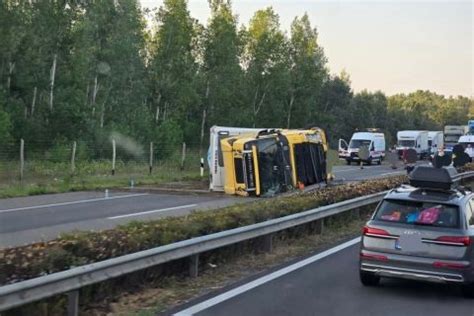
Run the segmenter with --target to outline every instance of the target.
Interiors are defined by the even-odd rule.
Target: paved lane
[[[177,315],[226,315],[230,316],[235,315],[344,315],[364,316],[369,315],[399,315],[442,316],[446,315],[467,316],[474,316],[474,300],[464,299],[458,287],[399,280],[382,279],[380,287],[367,288],[361,285],[358,278],[358,243],[339,251],[317,260],[309,258],[289,266],[253,281],[253,286],[249,286],[250,282],[216,296],[183,308]],[[281,273],[276,278],[268,277],[286,269],[286,273]],[[295,265],[296,269],[292,272],[290,267]],[[232,294],[238,293],[240,288],[243,292],[234,296]],[[255,282],[262,283],[255,287]]]
[[[107,198],[101,192],[84,192],[73,194],[59,194],[36,197],[30,197],[0,200],[0,247],[12,246],[42,240],[52,239],[62,232],[67,232],[75,230],[95,230],[111,228],[130,221],[161,218],[162,217],[183,215],[198,209],[213,209],[236,203],[248,202],[249,199],[228,196],[210,195],[137,194],[125,193],[110,193]]]

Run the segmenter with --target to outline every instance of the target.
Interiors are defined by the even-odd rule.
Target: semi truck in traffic
[[[224,189],[225,193],[246,196],[270,196],[309,185],[327,182],[326,160],[328,147],[325,133],[320,127],[302,130],[274,129],[260,130],[257,134],[251,133],[221,139],[221,147],[224,165]]]
[[[457,144],[461,136],[466,135],[468,132],[468,126],[462,125],[446,125],[444,129],[444,138],[445,148],[449,150],[451,150],[453,146]]]
[[[396,149],[400,157],[401,155],[402,157],[403,151],[410,149],[414,149],[416,152],[419,159],[423,159],[425,157],[429,155],[430,151],[428,140],[428,131],[412,130],[408,130],[404,131],[399,131],[397,134],[397,145]]]
[[[444,135],[442,131],[429,131],[428,134],[428,144],[430,151],[431,156],[437,152],[439,148],[443,148],[444,146]]]
[[[470,135],[474,135],[474,120],[469,120],[468,123],[468,134]]]

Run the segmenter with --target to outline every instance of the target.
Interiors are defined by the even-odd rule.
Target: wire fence
[[[139,182],[144,183],[155,183],[161,181],[173,181],[188,178],[198,179],[207,177],[205,171],[206,150],[199,150],[200,145],[182,143],[174,144],[154,142],[150,141],[146,144],[138,144],[129,140],[117,139],[113,139],[100,143],[96,143],[81,141],[66,142],[50,147],[46,150],[42,149],[41,143],[29,143],[22,140],[17,143],[10,143],[0,149],[0,190],[12,187],[37,186],[67,186],[73,184],[77,186],[91,186],[111,183],[124,186]]]

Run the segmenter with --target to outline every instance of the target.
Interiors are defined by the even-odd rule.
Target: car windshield
[[[371,143],[371,140],[369,140],[353,139],[350,141],[349,148],[354,149],[361,148],[359,147],[365,146],[369,147]]]
[[[380,221],[397,223],[409,225],[424,225],[436,227],[456,228],[460,227],[459,212],[458,206],[435,203],[397,200],[384,200],[378,209],[375,216],[375,220]]]
[[[398,140],[398,144],[399,146],[408,147],[414,147],[415,145],[415,141],[413,140]]]

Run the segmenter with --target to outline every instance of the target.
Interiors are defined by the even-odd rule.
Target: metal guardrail
[[[56,273],[0,287],[0,312],[59,294],[69,293],[69,307],[70,315],[76,315],[77,309],[78,294],[77,290],[83,287],[178,259],[195,256],[204,252],[259,237],[267,236],[286,229],[315,221],[353,209],[379,202],[387,192],[386,191],[325,206],[279,218],[251,225],[186,240],[163,246],[118,257]],[[196,266],[198,261],[194,257],[193,261]]]
[[[190,274],[197,274],[198,257],[200,253],[252,239],[267,236],[271,248],[272,234],[286,229],[320,220],[328,217],[375,203],[381,201],[388,191],[378,193],[349,200],[274,219],[259,223],[204,236],[190,239],[126,255],[52,274],[0,287],[0,312],[56,295],[65,293],[69,294],[68,315],[77,315],[78,309],[79,289],[83,287],[175,260],[190,257],[191,259]],[[460,180],[474,177],[474,172],[468,172],[459,175]]]

